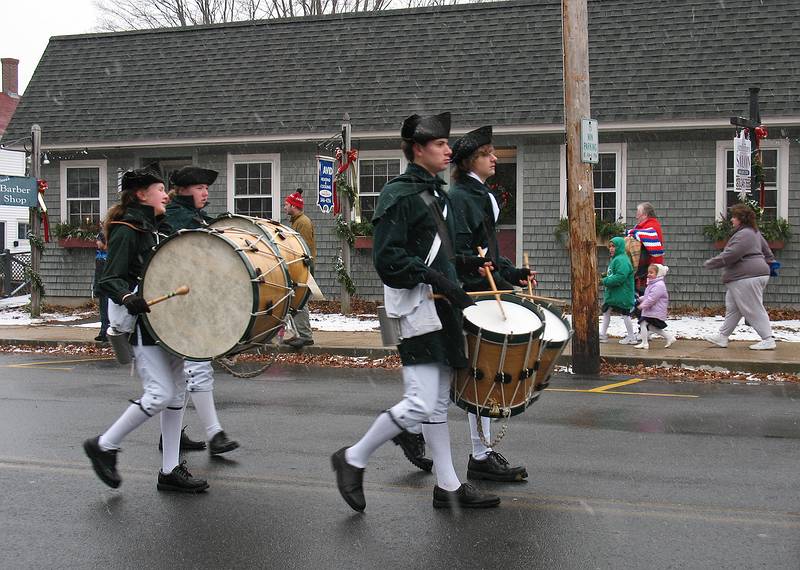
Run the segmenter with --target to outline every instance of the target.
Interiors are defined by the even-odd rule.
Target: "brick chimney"
[[[15,98],[19,97],[18,88],[18,68],[19,60],[12,58],[2,58],[0,61],[2,64],[2,92],[7,95]]]

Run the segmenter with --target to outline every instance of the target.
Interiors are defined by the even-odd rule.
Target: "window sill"
[[[87,240],[79,238],[64,238],[57,241],[57,242],[60,247],[67,249],[95,249],[96,245],[95,240]]]

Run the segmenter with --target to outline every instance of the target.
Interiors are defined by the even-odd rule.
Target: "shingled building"
[[[123,170],[156,162],[165,171],[192,163],[221,171],[211,190],[210,213],[229,211],[280,219],[282,200],[298,186],[307,188],[306,210],[318,227],[316,276],[325,293],[334,298],[339,290],[333,261],[340,248],[332,217],[315,208],[315,158],[322,142],[339,133],[345,112],[352,118],[354,146],[359,149],[361,207],[367,217],[384,182],[404,169],[398,134],[403,118],[412,113],[453,112],[453,137],[484,124],[493,124],[500,163],[494,184],[510,198],[501,215],[501,239],[506,255],[520,261],[526,251],[539,273],[540,293],[563,298],[569,295],[568,251],[553,235],[566,210],[560,1],[552,0],[515,1],[52,38],[5,136],[10,140],[26,134],[34,122],[40,124],[51,165],[43,168],[50,187],[46,198],[54,221],[99,220],[114,201],[118,177]],[[800,224],[800,72],[800,45],[793,30],[800,18],[800,4],[747,0],[705,1],[589,0],[591,107],[600,127],[600,162],[595,168],[596,209],[603,218],[633,224],[635,206],[644,200],[653,203],[664,229],[672,299],[675,304],[720,305],[723,290],[717,273],[702,270],[702,261],[716,253],[702,232],[733,200],[732,154],[734,131],[729,117],[748,115],[748,86],[760,86],[762,121],[770,131],[763,145],[768,215],[787,219],[797,235]],[[47,246],[43,278],[49,297],[85,297],[90,294],[91,252]],[[785,268],[767,290],[768,304],[800,307],[800,236],[777,253]],[[360,296],[377,299],[382,292],[367,249],[354,250],[352,274]]]

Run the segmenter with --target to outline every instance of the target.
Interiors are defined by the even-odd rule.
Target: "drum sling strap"
[[[454,263],[454,252],[452,244],[442,211],[432,191],[427,189],[420,193],[420,197],[427,206],[436,226],[441,242],[441,246],[445,254],[450,261]]]

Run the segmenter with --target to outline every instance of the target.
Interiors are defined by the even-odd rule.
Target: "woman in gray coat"
[[[705,268],[723,268],[722,280],[726,288],[725,304],[726,308],[725,320],[718,334],[705,337],[708,341],[720,347],[727,347],[729,338],[742,317],[756,330],[762,340],[748,347],[754,350],[773,350],[776,346],[767,312],[763,304],[763,293],[770,275],[770,264],[775,261],[774,255],[763,237],[757,229],[755,215],[751,208],[743,204],[736,204],[731,209],[732,234],[722,252],[704,263]]]

